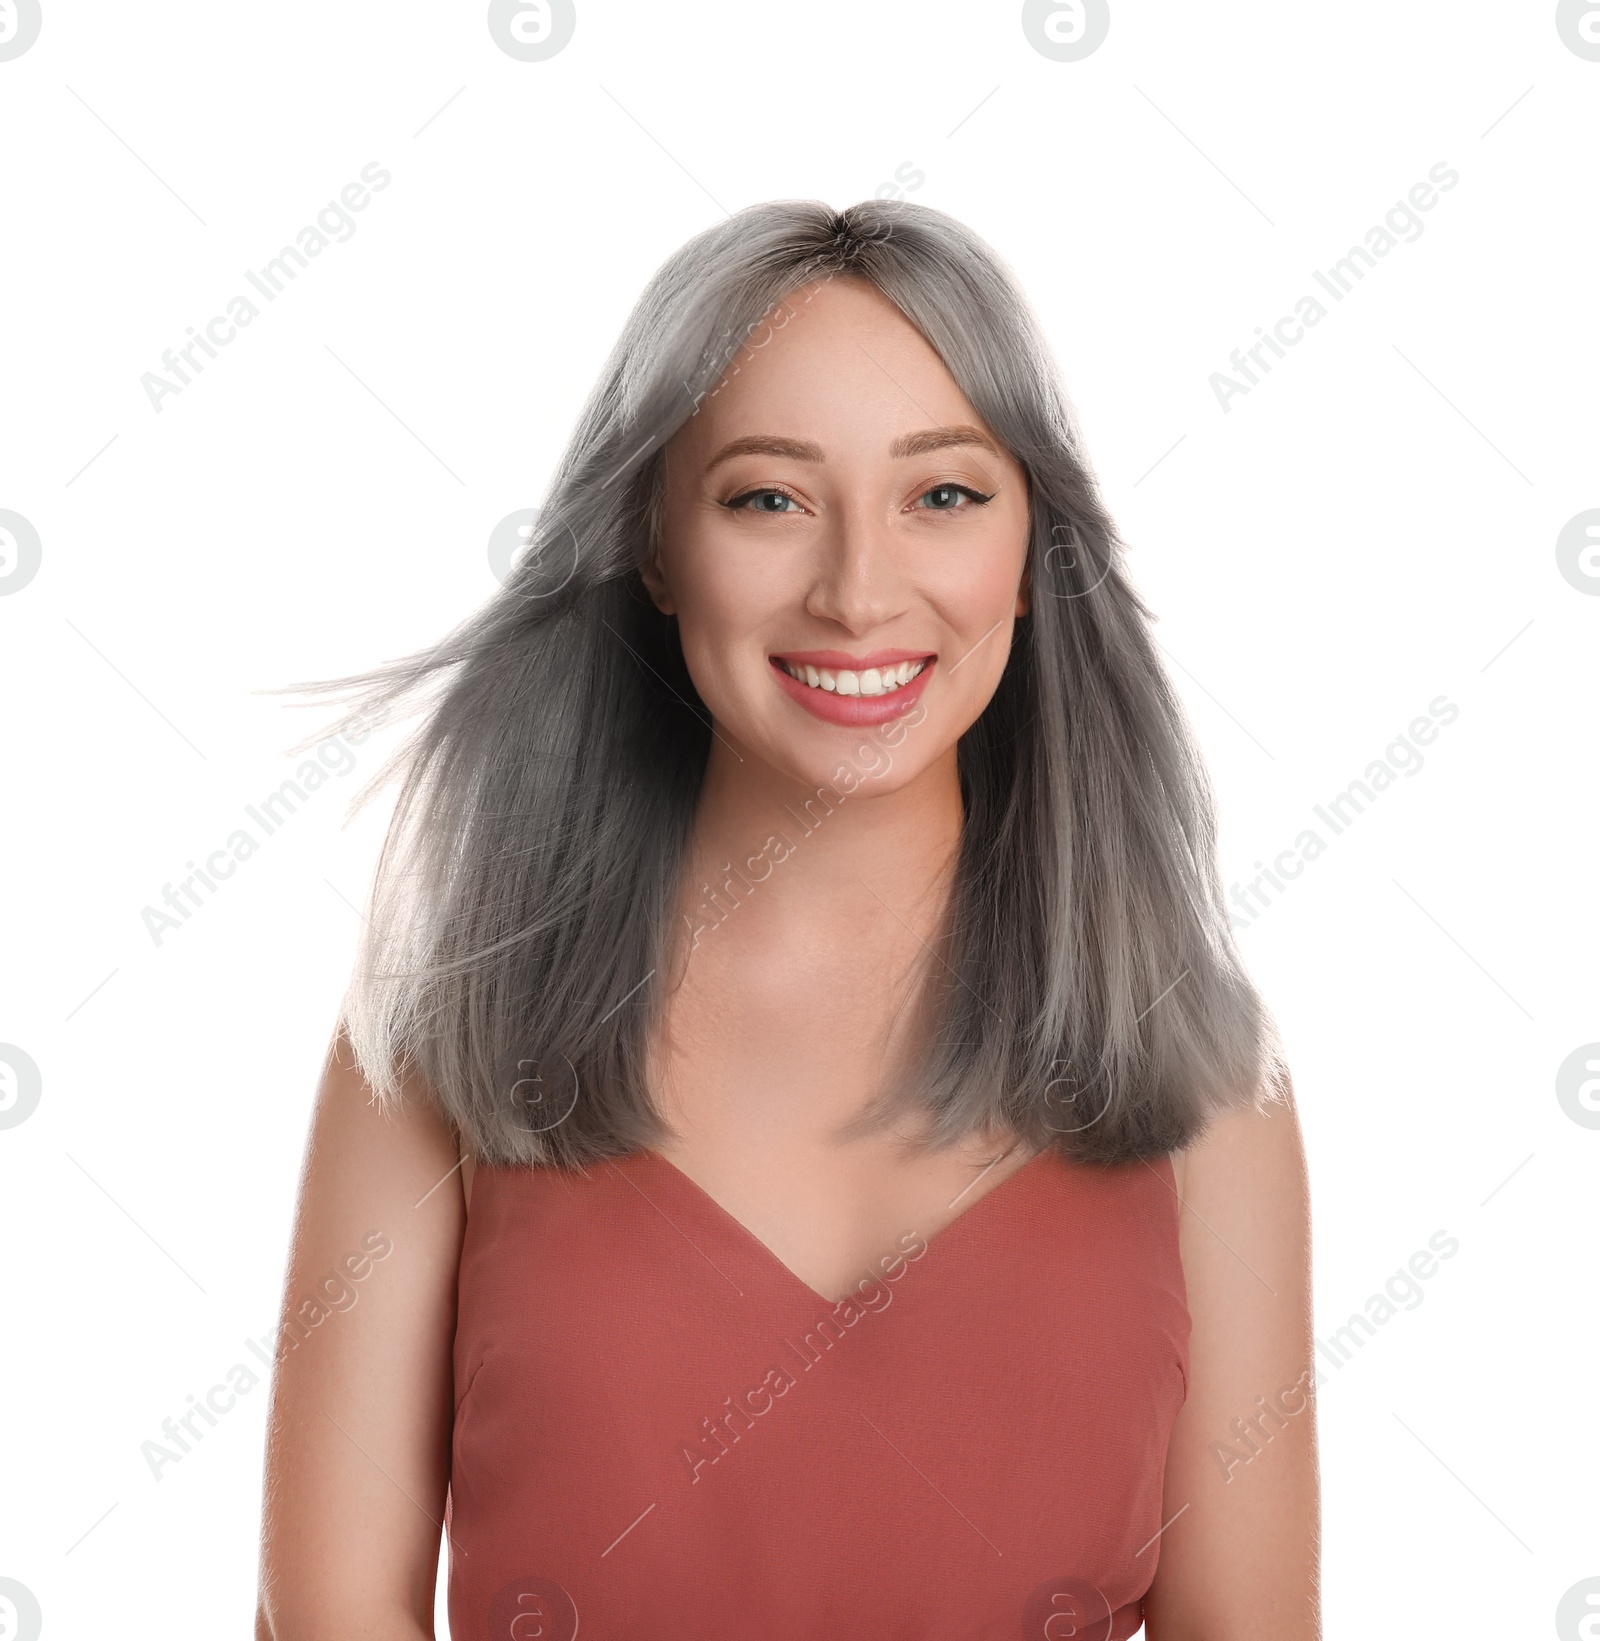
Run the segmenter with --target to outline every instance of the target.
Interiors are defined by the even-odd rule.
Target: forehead
[[[760,321],[719,382],[671,441],[683,454],[704,457],[733,438],[754,433],[783,434],[820,443],[826,450],[876,452],[902,433],[932,425],[984,424],[936,351],[894,304],[873,286],[859,278],[837,277],[796,288]]]

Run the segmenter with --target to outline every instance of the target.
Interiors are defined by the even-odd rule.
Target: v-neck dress
[[[879,1641],[1123,1641],[1137,1632],[1160,1550],[1163,1469],[1171,1427],[1187,1391],[1190,1329],[1170,1161],[1095,1167],[1041,1151],[929,1238],[911,1227],[847,1298],[834,1303],[809,1287],[733,1216],[665,1158],[648,1149],[588,1169],[477,1169],[459,1272],[449,1536],[449,1611],[453,1641],[818,1641],[835,1637]]]

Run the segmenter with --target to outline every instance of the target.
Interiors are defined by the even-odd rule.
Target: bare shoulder
[[[1291,1196],[1303,1196],[1306,1184],[1306,1166],[1303,1139],[1291,1083],[1286,1074],[1281,1084],[1214,1118],[1193,1144],[1170,1155],[1175,1187],[1180,1206],[1201,1198],[1240,1192],[1247,1196],[1286,1191]]]
[[[456,1276],[464,1221],[464,1202],[455,1181],[460,1155],[454,1130],[416,1083],[407,1083],[398,1102],[380,1103],[356,1064],[347,1041],[339,1035],[329,1049],[314,1109],[285,1281],[267,1442],[258,1635],[431,1634],[435,1574],[448,1476],[453,1394],[452,1355]]]
[[[1231,1641],[1313,1641],[1320,1636],[1319,1508],[1311,1296],[1311,1219],[1307,1165],[1292,1087],[1285,1075],[1280,1085],[1216,1119],[1173,1163],[1180,1205],[1179,1248],[1192,1327],[1186,1395],[1170,1434],[1161,1518],[1169,1523],[1144,1612],[1150,1641],[1185,1641],[1195,1636],[1227,1635]]]

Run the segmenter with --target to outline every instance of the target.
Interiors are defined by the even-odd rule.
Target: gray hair
[[[944,931],[920,982],[916,1061],[891,1079],[862,1121],[870,1128],[913,1109],[936,1147],[999,1128],[1086,1162],[1122,1163],[1187,1146],[1218,1111],[1274,1094],[1284,1075],[1277,1030],[1238,958],[1216,864],[1213,796],[1191,729],[1163,667],[1049,351],[1013,275],[977,234],[919,203],[869,200],[839,213],[816,201],[753,205],[688,241],[652,278],[625,325],[551,481],[529,548],[500,589],[435,647],[361,674],[292,687],[356,702],[337,727],[391,716],[432,695],[425,718],[355,800],[358,807],[397,772],[402,776],[341,1021],[357,1063],[380,1101],[397,1101],[416,1075],[484,1162],[580,1165],[659,1143],[668,1131],[647,1090],[647,1046],[669,998],[687,839],[710,745],[709,716],[687,672],[673,619],[655,610],[639,574],[656,547],[667,442],[790,295],[822,278],[867,280],[922,332],[978,413],[1025,469],[1030,489],[1029,602],[993,699],[957,747],[965,817]]]

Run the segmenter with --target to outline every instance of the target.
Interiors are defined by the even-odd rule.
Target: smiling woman
[[[981,427],[939,357],[894,305],[863,280],[835,279],[797,292],[792,317],[754,368],[706,403],[669,444],[660,552],[642,571],[656,607],[675,617],[691,678],[738,666],[754,711],[765,709],[764,761],[811,751],[825,764],[834,749],[827,733],[799,743],[787,699],[830,726],[889,723],[922,697],[944,665],[936,700],[974,720],[993,692],[1006,656],[1003,639],[973,662],[973,654],[1028,605],[1021,584],[1029,525],[1027,482],[1021,466]],[[789,639],[823,634],[869,634],[925,640],[863,649],[805,647]],[[745,624],[755,615],[763,628],[760,654],[731,646],[724,613],[737,605]],[[947,425],[915,427],[927,408],[956,417]],[[708,700],[714,722],[738,718],[738,709]],[[736,432],[751,423],[772,432]]]
[[[405,776],[317,1107],[287,1292],[357,1225],[404,1223],[383,1292],[278,1369],[270,1445],[260,1636],[428,1635],[439,1523],[448,1526],[452,1633],[696,1637],[1097,1635],[1103,1641],[1248,1641],[1317,1635],[1314,1413],[1307,1409],[1231,1487],[1210,1454],[1240,1408],[1303,1373],[1311,1358],[1305,1165],[1278,1036],[1235,951],[1217,872],[1209,785],[1037,326],[1006,268],[967,228],[923,206],[758,205],[691,241],[658,272],[630,318],[557,472],[531,549],[494,599],[427,653],[330,684],[369,716],[440,689],[394,765]]]

